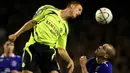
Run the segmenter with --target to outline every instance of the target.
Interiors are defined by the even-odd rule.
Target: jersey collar
[[[15,57],[15,55],[13,54],[9,57]],[[2,57],[6,57],[3,53],[1,56]]]

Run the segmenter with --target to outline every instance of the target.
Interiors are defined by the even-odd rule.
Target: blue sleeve
[[[102,66],[99,68],[99,72],[97,73],[112,73],[112,67],[110,66]]]
[[[91,57],[93,58],[89,58],[86,64],[86,69],[87,67],[88,72],[90,72],[93,66],[92,63],[94,63],[95,57]]]
[[[89,58],[86,64],[86,66],[91,65],[91,62],[95,62],[93,60],[96,58],[94,57],[90,58]]]

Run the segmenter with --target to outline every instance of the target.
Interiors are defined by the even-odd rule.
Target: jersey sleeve
[[[88,72],[91,71],[92,65],[94,63],[95,57],[90,57],[92,58],[89,58],[86,64],[86,69],[87,67]]]
[[[66,33],[62,35],[61,35],[58,40],[56,44],[56,48],[61,49],[59,48],[66,49],[67,39],[68,34]]]
[[[49,9],[56,8],[50,5],[44,5],[46,6],[42,6],[38,9],[33,17],[33,20],[37,21],[37,22],[43,18],[44,16],[50,12],[52,11],[48,10]]]
[[[112,73],[112,66],[101,66],[99,69],[99,73]]]

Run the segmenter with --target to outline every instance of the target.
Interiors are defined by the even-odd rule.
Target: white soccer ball
[[[96,21],[100,24],[108,24],[112,21],[113,17],[113,15],[110,9],[106,8],[107,7],[103,7],[101,8],[96,11],[95,17]]]

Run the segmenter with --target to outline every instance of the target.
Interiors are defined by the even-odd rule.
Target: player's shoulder
[[[1,56],[0,54],[0,59],[3,59],[4,57],[3,53]]]
[[[22,57],[19,55],[15,55],[15,58],[21,59]]]
[[[2,55],[0,55],[0,58],[2,58]]]
[[[112,73],[112,64],[108,61],[105,62],[99,65],[99,69],[103,71],[105,73]]]
[[[1,63],[4,59],[4,57],[0,56],[0,61]]]
[[[1,64],[4,60],[4,56],[2,55],[0,55],[0,62]]]
[[[57,10],[59,9],[52,5],[44,5],[42,6],[38,9],[50,10]]]
[[[107,61],[102,63],[102,67],[108,68],[112,68],[112,66],[111,62]]]
[[[92,57],[87,60],[90,61],[97,59],[96,58],[96,57]]]

